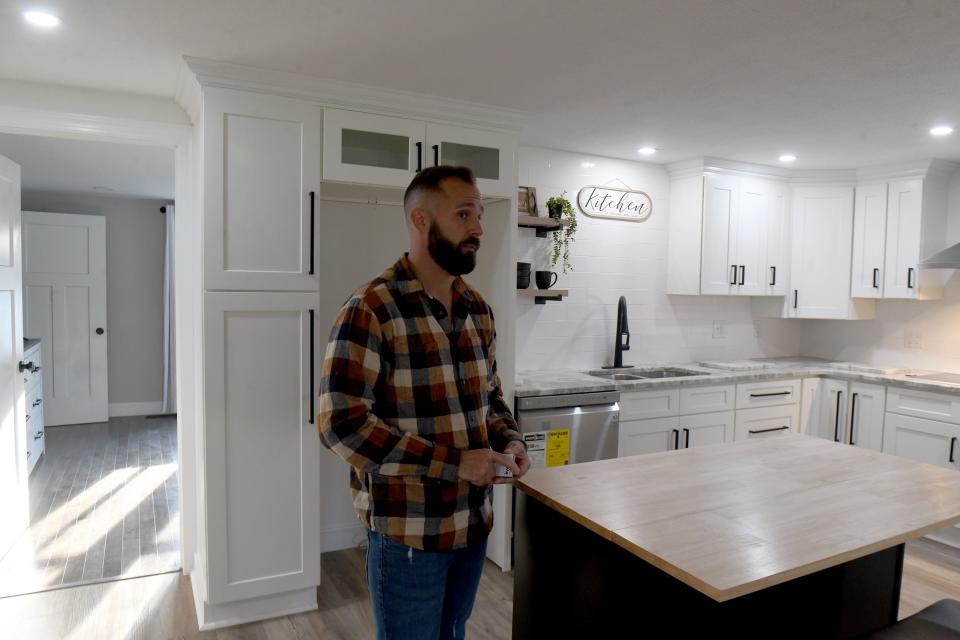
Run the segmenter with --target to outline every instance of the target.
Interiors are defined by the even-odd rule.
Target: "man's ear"
[[[418,207],[412,209],[409,215],[411,223],[415,229],[422,232],[426,232],[429,228],[429,212],[422,208]]]

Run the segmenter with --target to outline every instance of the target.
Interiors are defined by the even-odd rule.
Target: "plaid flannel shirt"
[[[448,550],[484,541],[492,525],[492,487],[478,487],[457,478],[461,451],[489,447],[501,452],[511,439],[522,441],[515,422],[504,400],[496,368],[494,320],[490,306],[460,278],[455,279],[451,319],[440,302],[430,297],[416,278],[406,254],[395,265],[354,293],[337,315],[328,345],[321,375],[318,426],[323,444],[351,464],[351,489],[358,516],[367,527],[410,546],[426,550]]]

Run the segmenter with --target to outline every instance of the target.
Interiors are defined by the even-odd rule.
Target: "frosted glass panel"
[[[470,167],[479,179],[500,180],[499,170],[500,166],[499,149],[447,142],[442,142],[441,152],[443,164],[463,166]]]
[[[404,170],[409,170],[409,159],[410,137],[350,129],[342,129],[342,139],[341,162],[348,164]]]

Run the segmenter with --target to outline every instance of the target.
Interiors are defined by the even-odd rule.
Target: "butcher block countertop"
[[[720,603],[886,549],[960,521],[960,472],[802,435],[787,435],[560,467],[534,469],[516,483],[517,488]]]

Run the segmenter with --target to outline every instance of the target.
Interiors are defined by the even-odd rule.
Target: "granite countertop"
[[[705,361],[697,363],[644,364],[624,371],[633,371],[666,366],[700,371],[704,374],[677,378],[611,381],[591,376],[584,371],[564,370],[523,371],[517,373],[515,392],[517,397],[526,397],[585,392],[618,390],[626,392],[666,387],[698,386],[755,382],[770,380],[815,377],[827,377],[844,380],[896,386],[928,391],[960,395],[960,384],[917,379],[913,376],[937,372],[932,371],[885,367],[848,362],[838,362],[806,357],[786,357],[723,361]]]
[[[40,344],[40,339],[24,339],[24,353],[28,352],[36,346]]]

